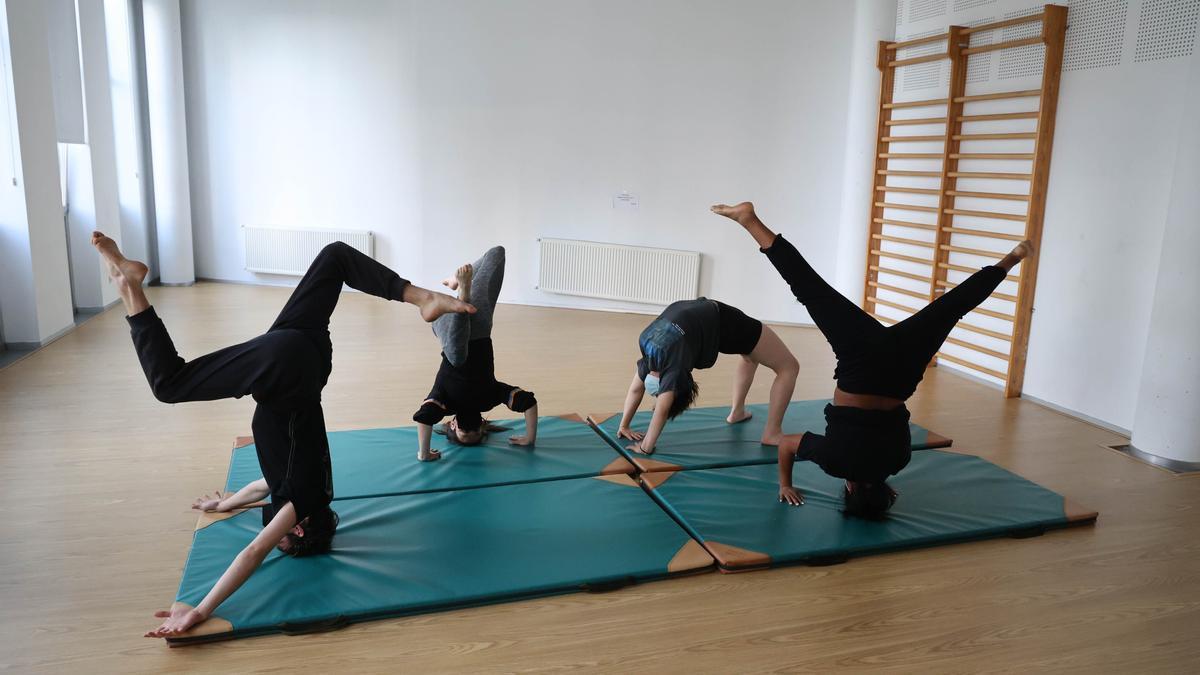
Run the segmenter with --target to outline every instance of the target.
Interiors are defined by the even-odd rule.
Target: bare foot
[[[1035,253],[1035,249],[1033,243],[1028,239],[1021,242],[1014,247],[1011,252],[1002,258],[996,265],[1008,272],[1019,263]]]
[[[470,264],[465,264],[457,269],[455,275],[444,279],[441,283],[452,290],[459,291],[460,285],[465,285],[469,294],[470,283],[473,276],[473,266]]]
[[[451,313],[475,313],[476,307],[451,296],[426,290],[424,295],[414,303],[418,306],[421,317],[427,322],[432,322],[444,314]]]
[[[1015,246],[1012,250],[1009,255],[1014,257],[1019,260],[1023,260],[1035,253],[1035,248],[1031,240],[1026,239]]]
[[[714,205],[709,209],[714,213],[724,216],[733,220],[744,226],[757,219],[752,202],[746,201],[732,206],[721,204]]]
[[[764,433],[760,440],[760,444],[767,446],[779,446],[787,437],[780,432],[771,434],[764,432]]]
[[[454,288],[458,290],[458,298],[466,303],[470,301],[471,284],[473,277],[473,268],[471,264],[465,264],[456,271],[456,282]]]
[[[749,412],[744,410],[737,410],[731,411],[730,415],[725,419],[728,424],[738,424],[749,420],[754,416]]]
[[[120,251],[115,241],[98,231],[93,231],[91,243],[99,252],[106,264],[110,279],[122,290],[134,287],[140,288],[148,272],[147,266],[140,262],[127,259]]]

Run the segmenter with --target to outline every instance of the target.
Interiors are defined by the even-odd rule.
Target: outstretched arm
[[[431,425],[423,423],[418,423],[418,440],[419,444],[417,456],[419,461],[435,461],[441,458],[440,450],[431,449],[431,444],[433,429]]]
[[[249,483],[232,495],[218,491],[212,496],[206,495],[198,499],[193,503],[192,508],[197,510],[208,511],[226,512],[252,504],[261,500],[268,496],[270,491],[264,478]]]
[[[676,395],[675,391],[664,391],[657,396],[651,421],[643,438],[637,443],[626,449],[645,454],[650,454],[654,451],[657,440],[665,426],[670,408]]]
[[[779,482],[780,484],[779,501],[794,506],[798,506],[804,503],[803,495],[792,486],[792,476],[798,444],[801,437],[796,435],[785,435],[780,443],[778,451]]]
[[[244,584],[285,534],[298,524],[294,507],[290,502],[279,509],[272,520],[238,555],[198,606],[191,609],[182,608],[168,612],[160,612],[155,615],[166,620],[158,629],[146,633],[145,637],[168,637],[178,635],[209,618],[220,604]]]
[[[509,440],[511,444],[521,446],[533,446],[536,441],[538,422],[538,407],[535,403],[531,408],[527,409],[524,413],[526,432],[525,436],[512,436]]]
[[[633,418],[643,398],[645,391],[645,386],[643,381],[635,370],[624,404],[623,412],[618,431],[618,438],[639,441],[644,437],[641,432],[633,431],[630,427]]]

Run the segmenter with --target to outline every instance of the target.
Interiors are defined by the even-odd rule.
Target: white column
[[[194,282],[194,266],[183,75],[179,0],[143,0],[143,18],[145,61],[153,189],[160,281],[165,284],[188,284]]]
[[[91,231],[99,229],[122,245],[122,228],[118,192],[114,125],[105,18],[103,0],[78,0],[78,31],[82,64],[84,117],[86,145],[69,145],[68,183],[70,199],[70,241],[75,303],[80,308],[102,308],[118,299],[116,287],[108,281],[108,274],[90,245]]]
[[[861,303],[864,289],[866,254],[876,143],[875,135],[880,76],[876,63],[878,40],[893,40],[895,32],[896,3],[877,0],[856,0],[853,48],[850,65],[846,136],[835,285],[840,292],[857,304]]]
[[[41,345],[73,325],[66,241],[63,223],[47,25],[46,6],[39,0],[0,0],[3,9],[2,46],[5,76],[0,84],[4,90],[4,152],[0,159],[4,164],[0,185],[0,308],[3,312],[4,342],[26,346]]]
[[[1200,243],[1200,139],[1200,51],[1193,56],[1176,158],[1148,337],[1133,428],[1132,443],[1139,451],[1161,458],[1200,466],[1200,306],[1200,267],[1195,260]],[[1118,260],[1113,266],[1114,273],[1119,273],[1120,265]]]
[[[145,169],[142,130],[144,125],[141,104],[141,94],[136,44],[130,0],[103,0],[114,135],[118,193],[121,224],[121,247],[127,256],[145,262],[151,269],[147,282],[158,277],[157,252],[148,220],[148,208],[143,177],[150,173]]]

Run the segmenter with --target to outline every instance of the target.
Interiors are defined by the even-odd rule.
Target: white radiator
[[[373,258],[373,233],[366,231],[296,229],[244,226],[245,250],[245,269],[252,272],[290,275],[304,275],[312,261],[324,246],[337,241],[343,242]]]
[[[542,238],[540,242],[540,263],[538,289],[555,293],[663,305],[679,300],[697,298],[698,292],[701,254],[694,252],[560,239]]]

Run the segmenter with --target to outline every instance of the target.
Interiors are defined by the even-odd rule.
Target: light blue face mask
[[[661,385],[659,377],[651,374],[647,374],[644,381],[647,392],[652,396],[656,396],[660,393]]]

